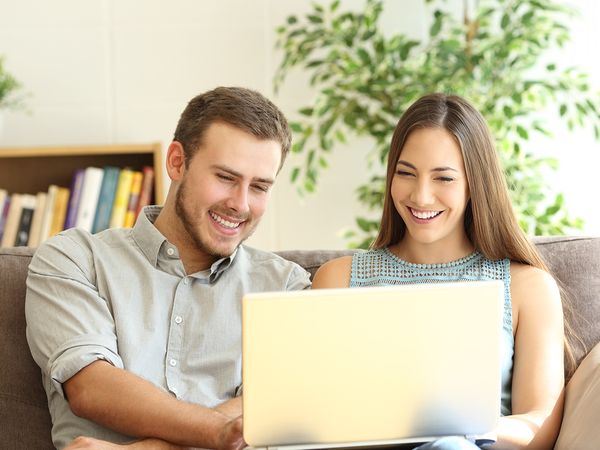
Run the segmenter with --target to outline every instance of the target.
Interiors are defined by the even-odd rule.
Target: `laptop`
[[[503,314],[503,284],[497,280],[383,287],[330,289],[246,294],[243,299],[243,436],[249,446],[256,448],[282,448],[291,450],[345,447],[366,447],[425,442],[449,435],[476,437],[492,442],[500,411],[501,383],[501,338]]]

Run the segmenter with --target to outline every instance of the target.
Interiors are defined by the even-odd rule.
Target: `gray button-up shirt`
[[[38,249],[29,267],[26,302],[27,336],[33,357],[41,368],[53,423],[53,442],[60,449],[78,435],[92,436],[116,442],[124,442],[131,439],[73,415],[62,391],[62,384],[84,367],[97,360],[103,360],[134,373],[185,401],[212,407],[234,397],[241,382],[241,299],[244,293],[263,291],[303,289],[309,286],[309,274],[299,266],[273,254],[242,246],[232,255],[215,262],[210,269],[189,275],[185,273],[177,249],[152,225],[161,208],[147,206],[132,229],[111,229],[95,235],[76,229],[68,230],[47,241]]]

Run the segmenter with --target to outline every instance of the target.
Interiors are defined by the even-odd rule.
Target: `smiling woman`
[[[312,288],[376,286],[454,281],[497,280],[504,284],[504,303],[501,414],[497,435],[500,447],[524,448],[535,439],[540,448],[552,448],[561,423],[563,376],[563,321],[561,301],[557,286],[537,252],[519,227],[510,203],[508,192],[489,130],[481,114],[461,97],[433,94],[421,98],[408,108],[396,126],[390,147],[381,228],[372,250],[333,260],[323,265],[315,275]],[[475,444],[462,440],[445,440],[422,446],[421,450],[432,449],[449,450],[476,448]]]

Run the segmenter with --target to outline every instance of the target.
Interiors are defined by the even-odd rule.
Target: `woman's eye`
[[[437,179],[443,182],[450,182],[454,181],[454,178],[450,177],[440,177]]]
[[[404,176],[412,176],[414,175],[410,172],[405,171],[401,170],[397,170],[396,173],[397,175]]]

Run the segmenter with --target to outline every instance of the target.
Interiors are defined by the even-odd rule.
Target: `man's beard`
[[[227,253],[221,252],[207,244],[196,228],[188,212],[185,207],[185,199],[187,195],[186,189],[187,185],[185,178],[179,188],[176,195],[175,210],[190,240],[191,240],[197,251],[219,259],[229,256],[235,249],[231,252]],[[236,248],[240,246],[243,242],[252,235],[256,228],[257,224],[256,222],[255,224],[250,230],[247,236],[244,237],[237,243]]]

